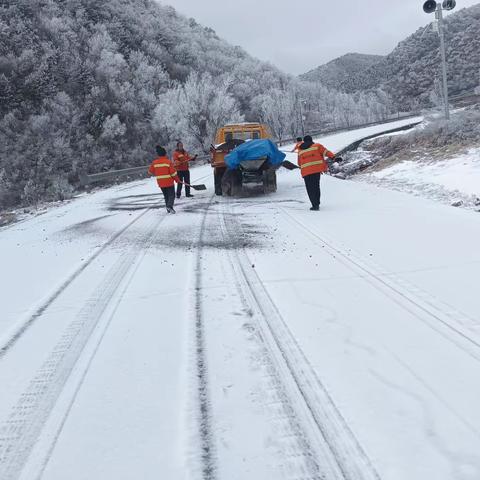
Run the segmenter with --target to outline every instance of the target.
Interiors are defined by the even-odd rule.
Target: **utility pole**
[[[305,131],[304,114],[303,110],[302,105],[304,102],[306,105],[306,100],[299,100],[300,109],[300,113],[302,132],[302,136],[305,136]]]
[[[447,73],[446,50],[445,45],[444,24],[443,9],[440,3],[438,3],[436,13],[438,21],[440,42],[440,46],[442,67],[443,89],[445,116],[446,120],[450,120],[449,96],[447,78]]]
[[[438,3],[434,0],[427,0],[424,4],[423,8],[426,13],[430,14],[435,12],[436,19],[438,23],[438,32],[440,40],[441,67],[442,71],[444,108],[446,121],[450,119],[449,95],[448,90],[447,67],[445,40],[445,33],[443,10],[453,10],[456,5],[456,0],[444,0],[443,3]]]
[[[303,100],[299,100],[298,103],[300,106],[300,121],[302,125],[302,136],[305,136],[305,122],[303,119],[303,110],[302,106]]]

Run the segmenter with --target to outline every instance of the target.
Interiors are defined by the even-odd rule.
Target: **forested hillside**
[[[439,37],[430,24],[416,32],[398,45],[392,53],[367,68],[361,69],[338,69],[337,65],[342,59],[331,62],[317,71],[322,73],[314,79],[332,86],[331,78],[337,77],[337,90],[347,93],[351,93],[373,89],[382,89],[392,98],[398,108],[404,110],[432,105],[439,96]],[[455,95],[473,91],[480,83],[480,4],[452,13],[446,20],[446,37],[448,64],[448,78],[451,95]],[[315,77],[315,70],[305,76]],[[349,61],[353,57],[341,57]]]
[[[313,82],[318,82],[330,89],[335,89],[346,92],[358,90],[358,76],[362,74],[371,67],[379,63],[384,57],[377,55],[371,55],[355,53],[350,53],[336,59],[324,65],[318,67],[300,76],[302,80]]]
[[[154,145],[160,143],[170,147],[181,137],[191,149],[207,151],[217,127],[231,120],[262,120],[268,122],[277,139],[300,133],[302,102],[307,112],[307,127],[325,123],[343,125],[380,118],[387,113],[376,94],[350,96],[338,93],[330,93],[326,88],[302,83],[271,65],[253,58],[240,48],[230,45],[218,37],[214,31],[180,15],[172,7],[163,6],[152,0],[19,0],[0,3],[0,207],[34,203],[41,199],[59,199],[69,196],[77,186],[79,172],[93,172],[146,164],[154,154]]]
[[[143,0],[20,0],[9,5],[3,4],[1,13],[0,104],[2,138],[0,180],[4,203],[14,203],[19,199],[4,197],[23,195],[28,201],[44,195],[47,189],[70,191],[69,178],[79,170],[91,171],[144,163],[154,144],[167,141],[161,125],[153,123],[155,110],[162,95],[170,89],[175,81],[185,82],[191,72],[201,72],[215,77],[228,71],[237,79],[232,85],[232,93],[239,101],[237,106],[247,113],[250,99],[269,88],[280,87],[287,81],[286,76],[271,66],[254,60],[239,48],[233,47],[218,38],[215,33],[177,14],[174,9]],[[24,183],[23,191],[16,187]]]

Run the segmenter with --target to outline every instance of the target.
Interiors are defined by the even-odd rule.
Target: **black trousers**
[[[178,176],[180,180],[186,183],[190,183],[190,172],[191,171],[188,170],[184,171],[178,171]],[[183,185],[180,182],[177,186],[177,192],[176,190],[177,197],[180,197],[182,190]],[[190,187],[186,186],[185,189],[186,195],[189,196],[190,194]]]
[[[173,186],[169,187],[163,187],[161,188],[165,201],[165,205],[167,209],[169,208],[173,208],[175,200],[175,188],[176,187]]]
[[[320,184],[321,174],[319,173],[309,175],[305,176],[304,179],[308,195],[312,205],[312,207],[316,208],[320,206],[320,202],[321,194]]]

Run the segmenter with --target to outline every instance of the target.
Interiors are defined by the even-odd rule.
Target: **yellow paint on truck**
[[[215,139],[215,146],[221,145],[230,141],[237,140],[243,140],[268,139],[272,137],[266,125],[258,123],[242,123],[240,124],[233,124],[224,126],[218,130]],[[212,148],[212,156],[211,163],[212,167],[217,168],[225,167],[225,156],[228,152],[218,151]]]

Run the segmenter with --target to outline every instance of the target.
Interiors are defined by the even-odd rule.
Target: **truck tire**
[[[222,196],[223,193],[222,188],[222,180],[224,175],[226,171],[226,168],[216,167],[214,170],[214,174],[215,194],[218,196]]]
[[[227,170],[224,174],[222,180],[222,191],[223,195],[228,196],[236,196],[240,194],[242,190],[243,185],[242,184],[242,175],[240,171],[236,170]]]
[[[263,172],[263,185],[264,193],[273,193],[277,191],[277,181],[276,170],[274,169],[270,169]]]

